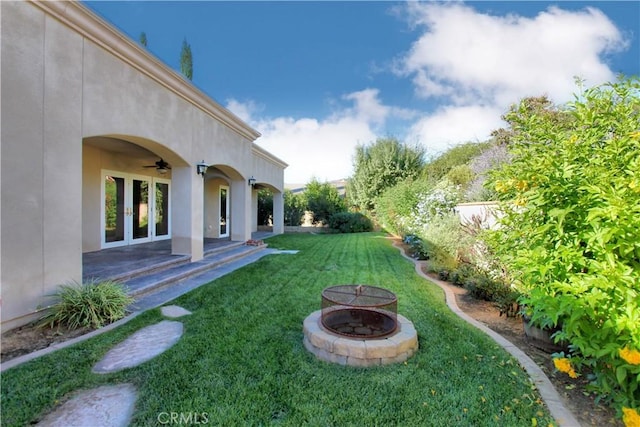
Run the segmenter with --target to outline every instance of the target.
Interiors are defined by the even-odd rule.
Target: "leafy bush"
[[[471,237],[465,233],[460,224],[458,215],[454,213],[448,213],[443,215],[432,217],[429,223],[422,228],[417,234],[423,244],[427,257],[440,267],[453,271],[458,267],[463,253],[473,244]]]
[[[418,236],[411,234],[404,237],[403,242],[408,245],[410,249],[410,253],[411,257],[420,260],[428,260],[430,257],[430,252],[433,252],[431,245],[422,241]]]
[[[305,214],[306,206],[307,204],[306,199],[303,194],[295,194],[290,190],[285,190],[284,195],[284,225],[291,226],[298,226],[300,225]]]
[[[468,164],[470,160],[477,156],[489,147],[491,143],[480,143],[471,142],[455,146],[445,152],[436,158],[428,162],[424,168],[424,174],[428,181],[432,183],[440,182],[454,167]]]
[[[393,137],[378,138],[375,142],[368,145],[357,145],[354,157],[354,175],[349,179],[347,192],[354,206],[363,211],[370,211],[375,207],[376,199],[387,189],[406,179],[415,179],[421,174],[424,163],[425,148],[418,144],[406,144]]]
[[[412,222],[416,228],[424,227],[428,227],[433,220],[453,213],[455,207],[460,200],[459,187],[454,185],[449,180],[444,179],[435,186],[431,191],[420,194]]]
[[[52,296],[60,300],[52,306],[50,311],[41,320],[41,324],[50,326],[63,325],[71,329],[76,329],[82,327],[98,328],[122,318],[126,315],[126,307],[134,301],[127,293],[120,283],[112,281],[102,281],[100,282],[74,283],[61,285],[59,290]]]
[[[454,166],[447,174],[446,177],[453,184],[462,188],[466,188],[473,180],[475,176],[469,165],[465,165]]]
[[[427,196],[432,187],[425,181],[404,180],[384,191],[376,201],[375,207],[376,219],[388,232],[398,235],[404,235],[414,233],[419,226],[415,224],[416,214],[416,208],[421,197]]]
[[[495,190],[484,186],[487,179],[487,175],[490,170],[498,168],[503,164],[510,162],[510,155],[508,152],[507,145],[495,143],[471,161],[469,167],[474,177],[472,182],[468,186],[465,192],[464,199],[469,202],[480,201],[488,201],[496,199]]]
[[[465,263],[460,265],[454,270],[449,274],[450,281],[455,285],[460,286],[464,286],[468,279],[476,274],[475,268],[469,264]]]
[[[508,293],[508,287],[503,284],[491,279],[484,275],[477,274],[470,277],[465,280],[464,286],[474,298],[487,301],[496,301]]]
[[[338,212],[340,213],[335,213],[329,217],[328,223],[330,228],[338,231],[341,233],[355,233],[373,231],[373,226],[372,221],[366,216],[358,212]]]
[[[595,375],[592,386],[618,408],[640,408],[640,89],[640,82],[637,77],[588,89],[577,96],[575,102],[548,114],[533,113],[524,101],[505,115],[513,130],[510,143],[511,163],[492,174],[489,182],[500,195],[504,216],[500,219],[501,227],[492,233],[491,246],[515,279],[523,295],[521,301],[532,314],[532,320],[539,326],[564,325],[556,339],[570,341],[572,350],[570,360],[577,370],[584,365],[592,368]]]
[[[268,226],[272,224],[273,216],[273,194],[270,190],[266,189],[262,189],[258,191],[258,195],[257,212],[258,216],[257,221],[258,225],[263,225]]]
[[[306,186],[304,195],[307,203],[307,209],[313,213],[313,224],[327,224],[331,215],[340,212],[346,212],[345,204],[343,199],[339,194],[335,186],[327,182],[321,183],[314,177]]]

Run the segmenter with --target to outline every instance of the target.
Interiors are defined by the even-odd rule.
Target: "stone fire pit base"
[[[361,367],[376,366],[404,362],[416,352],[418,348],[417,333],[411,321],[398,314],[397,318],[398,326],[395,332],[382,338],[371,338],[367,339],[342,336],[329,331],[321,324],[321,309],[309,315],[304,321],[303,326],[305,347],[319,359],[325,361],[345,365]]]

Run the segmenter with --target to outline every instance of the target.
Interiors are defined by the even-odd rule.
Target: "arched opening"
[[[174,168],[190,166],[182,158],[159,143],[144,138],[120,135],[104,135],[84,138],[82,154],[83,164],[82,177],[83,185],[82,220],[83,234],[83,253],[115,247],[172,239],[172,180]]]
[[[275,217],[276,211],[274,211],[274,206],[277,211],[278,203],[274,204],[274,199],[279,201],[281,194],[277,189],[270,185],[265,183],[256,183],[254,187],[256,191],[256,230],[260,232],[273,232],[274,230]]]
[[[212,239],[232,239],[232,229],[236,220],[240,221],[244,216],[244,212],[240,212],[238,208],[238,204],[242,199],[244,195],[237,194],[238,184],[244,180],[241,174],[236,170],[230,166],[218,164],[209,166],[204,176],[203,213],[203,235],[205,240],[205,244]]]

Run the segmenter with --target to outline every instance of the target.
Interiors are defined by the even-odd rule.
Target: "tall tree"
[[[346,211],[344,201],[340,196],[336,187],[327,182],[321,183],[315,178],[312,178],[310,182],[306,185],[305,194],[308,210],[313,213],[313,222],[318,223],[327,224],[329,219],[334,213]]]
[[[266,189],[262,189],[258,191],[258,208],[257,206],[258,214],[258,225],[263,225],[267,226],[271,225],[273,218],[273,194],[270,190]]]
[[[300,225],[305,214],[306,206],[306,199],[303,194],[295,194],[287,189],[284,193],[284,224],[290,226],[298,226]]]
[[[423,169],[425,152],[424,147],[417,145],[407,145],[392,137],[380,138],[370,145],[357,145],[354,160],[354,174],[348,181],[348,194],[352,204],[361,210],[368,211],[373,210],[376,198],[380,196],[384,190],[393,186],[398,182],[405,179],[418,177]]]
[[[568,125],[573,121],[573,117],[566,111],[564,111],[553,103],[546,95],[535,97],[529,97],[525,98],[518,104],[511,105],[509,111],[501,118],[511,126],[508,128],[502,128],[495,130],[491,133],[494,139],[498,144],[509,145],[516,137],[516,133],[522,130],[522,123],[537,116],[542,117],[546,119],[546,123],[556,125]]]
[[[141,32],[140,37],[139,35],[139,40],[140,44],[146,47],[147,47],[147,37],[145,32]]]
[[[183,41],[181,53],[180,58],[180,69],[182,74],[190,80],[192,80],[193,74],[193,61],[191,49],[190,45],[187,42],[186,37]]]

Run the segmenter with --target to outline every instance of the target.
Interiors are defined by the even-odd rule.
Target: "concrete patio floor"
[[[94,279],[118,279],[127,276],[129,272],[147,269],[151,270],[156,266],[171,263],[190,262],[190,255],[175,255],[171,253],[171,240],[161,240],[163,241],[151,242],[105,249],[93,252],[83,253],[83,281]],[[239,243],[226,238],[219,239],[205,238],[203,248],[205,253],[227,246]],[[259,240],[272,236],[271,232],[260,231],[252,233],[252,239]]]

